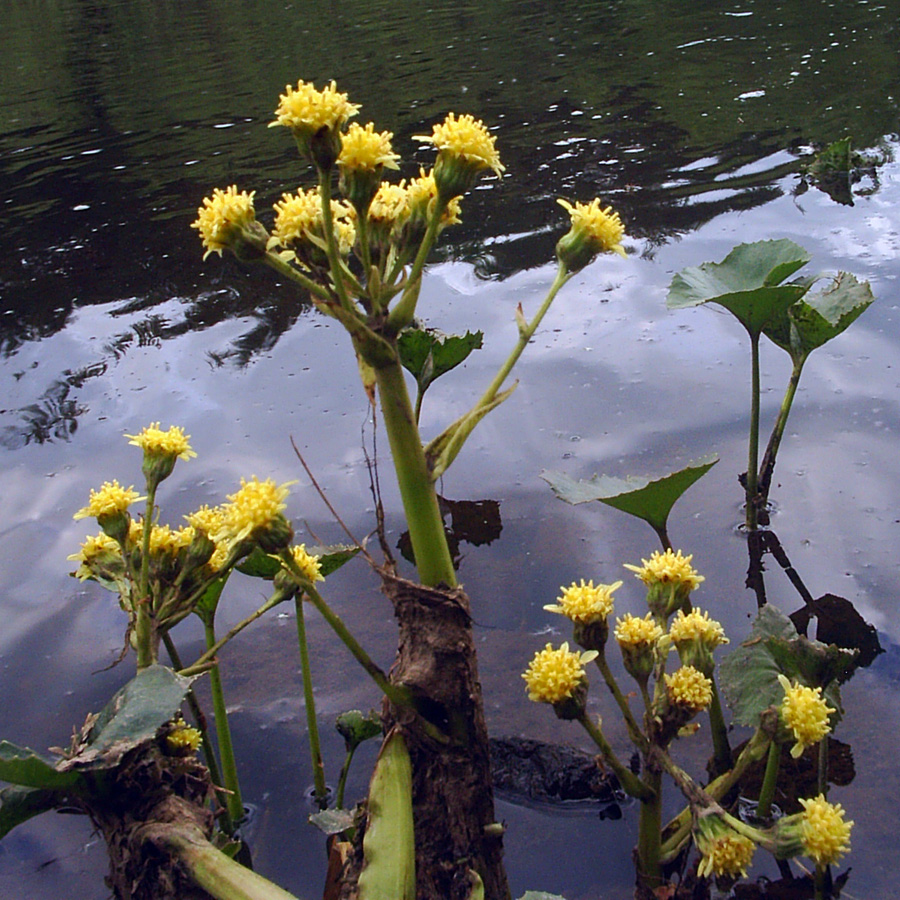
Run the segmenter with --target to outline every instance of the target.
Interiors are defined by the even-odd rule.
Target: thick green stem
[[[219,752],[221,762],[223,783],[228,792],[226,796],[226,807],[233,822],[237,823],[244,818],[244,809],[238,779],[237,768],[219,668],[217,663],[209,669],[211,693]],[[205,640],[208,648],[216,644],[213,616],[203,616]]]
[[[327,806],[327,792],[314,698],[302,596],[295,597],[296,620],[306,716],[310,751],[313,773],[315,799],[321,810]]]
[[[757,809],[757,815],[762,819],[768,819],[771,814],[771,809],[775,794],[780,766],[781,746],[774,740],[769,747],[766,765],[763,780],[760,791]]]
[[[646,773],[644,779],[645,786],[652,792],[650,797],[641,801],[639,816],[639,828],[637,848],[639,880],[652,890],[662,883],[661,867],[662,791],[662,771],[653,763]]]
[[[436,587],[442,584],[455,588],[457,581],[439,507],[401,366],[398,360],[394,359],[375,368],[382,413],[389,441],[420,581],[427,586]]]
[[[759,342],[759,333],[751,333],[751,406],[748,460],[748,467],[746,475],[746,528],[751,531],[756,530],[758,521],[758,466],[760,399]]]
[[[578,720],[585,729],[601,751],[605,762],[615,773],[623,790],[632,796],[643,801],[650,801],[653,797],[652,788],[647,786],[644,782],[620,761],[600,729],[590,719],[584,712]]]
[[[709,710],[709,716],[714,754],[714,771],[716,775],[725,773],[731,768],[733,761],[727,734],[727,728],[724,718],[720,697],[715,678],[712,676],[712,698]]]
[[[147,829],[147,838],[158,846],[165,846],[178,861],[183,869],[197,885],[218,900],[298,900],[298,898],[232,859],[212,845],[196,827],[175,824],[154,825]]]

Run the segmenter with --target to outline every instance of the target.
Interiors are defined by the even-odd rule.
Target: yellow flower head
[[[172,459],[179,458],[186,461],[197,456],[189,444],[190,435],[185,435],[183,429],[178,426],[172,426],[166,431],[162,431],[159,427],[160,422],[153,422],[148,426],[144,427],[138,435],[124,435],[129,439],[129,444],[141,447],[147,455],[172,457]]]
[[[389,228],[396,224],[401,226],[410,216],[410,204],[409,193],[404,182],[394,184],[383,180],[374,196],[368,211],[368,217],[370,222],[383,225]]]
[[[173,722],[173,728],[166,736],[166,743],[169,750],[174,756],[187,756],[197,752],[202,744],[201,732],[196,728],[187,725],[184,719],[180,717]]]
[[[703,710],[709,705],[712,699],[712,681],[701,672],[692,666],[682,666],[673,673],[664,676],[669,698],[674,705],[696,712]]]
[[[556,201],[569,212],[571,223],[570,234],[575,233],[590,245],[592,251],[591,256],[604,252],[614,252],[624,257],[626,253],[621,243],[625,230],[618,213],[613,211],[611,207],[601,208],[599,199],[595,198],[587,204],[576,202],[574,206],[562,198]]]
[[[99,518],[121,514],[125,512],[131,504],[143,498],[131,486],[123,489],[115,479],[110,482],[104,482],[100,489],[96,491],[91,488],[89,503],[74,514],[73,518],[77,520],[82,518],[91,517]]]
[[[241,488],[234,494],[228,496],[229,503],[223,507],[223,525],[217,533],[210,535],[213,541],[232,545],[248,538],[257,539],[274,528],[281,533],[287,525],[282,514],[286,506],[285,502],[291,482],[279,486],[271,479],[260,482],[255,475],[249,482],[241,478]]]
[[[821,794],[812,799],[799,799],[804,809],[800,819],[800,838],[804,853],[820,865],[829,865],[838,862],[841,856],[850,851],[850,834],[854,821],[844,821],[845,812],[840,804],[831,804]]]
[[[342,139],[342,147],[337,164],[349,169],[359,169],[371,171],[384,167],[395,169],[399,168],[396,162],[400,157],[392,151],[391,140],[393,134],[388,131],[378,133],[374,131],[374,124],[370,122],[364,127],[352,122]]]
[[[566,641],[555,651],[549,642],[544,650],[537,652],[522,677],[526,682],[529,699],[536,702],[557,703],[570,697],[583,681],[585,677],[584,665],[594,659],[598,654],[595,650],[582,653],[570,651]]]
[[[430,216],[432,207],[438,195],[438,191],[433,169],[427,173],[420,167],[420,174],[418,178],[412,180],[408,187],[408,193],[411,217],[427,220]],[[451,225],[461,224],[461,209],[458,196],[449,201],[442,214],[440,224],[441,228]]]
[[[694,610],[687,614],[679,609],[670,626],[670,635],[675,645],[692,642],[701,643],[710,649],[729,642],[720,623],[710,618],[707,612]]]
[[[562,593],[558,599],[558,604],[544,606],[545,610],[564,615],[575,623],[586,624],[605,619],[613,610],[613,592],[623,584],[622,580],[610,585],[594,585],[592,580],[586,583],[582,578],[580,584],[572,583],[568,588],[560,586]]]
[[[264,255],[267,237],[265,230],[256,220],[253,199],[255,192],[238,191],[233,184],[225,190],[215,188],[212,198],[206,197],[198,211],[198,219],[190,225],[198,229],[205,249],[204,259],[215,251],[221,256],[224,249],[231,249],[239,259],[252,259]]]
[[[480,120],[476,120],[470,115],[463,115],[458,120],[452,111],[441,124],[435,125],[431,136],[414,136],[414,139],[433,143],[439,152],[434,171],[435,182],[442,202],[448,202],[453,198],[461,195],[471,188],[478,174],[487,169],[491,169],[499,176],[505,170],[494,145],[495,139]]]
[[[211,507],[204,505],[195,511],[189,514],[184,517],[190,526],[197,531],[201,531],[207,535],[210,535],[220,530],[224,523],[224,513],[222,507]]]
[[[334,80],[320,92],[312,84],[299,80],[296,89],[286,84],[285,93],[279,96],[279,105],[275,112],[276,120],[270,126],[283,125],[296,132],[311,136],[324,127],[335,132],[351,117],[357,114],[360,106],[348,102],[348,95],[338,91]]]
[[[68,556],[67,559],[78,562],[79,567],[74,574],[79,580],[83,581],[92,578],[94,574],[91,566],[100,565],[114,561],[121,563],[121,554],[118,542],[102,532],[96,535],[90,536],[81,544],[80,552]]]
[[[308,241],[309,235],[322,239],[324,235],[324,223],[321,199],[318,189],[310,189],[293,195],[285,193],[280,201],[275,203],[276,218],[273,229],[273,240],[284,247],[290,247],[297,242],[302,243]],[[351,208],[338,201],[331,200],[332,217],[338,242],[339,251],[346,257],[357,237],[351,219]]]
[[[780,708],[781,719],[792,732],[796,742],[790,753],[795,758],[799,757],[807,746],[814,745],[823,739],[830,731],[829,716],[837,710],[828,706],[822,696],[822,687],[812,688],[800,685],[792,685],[784,675],[779,674],[778,679],[785,691],[785,695]]]
[[[476,170],[491,169],[499,176],[505,169],[501,162],[495,146],[495,139],[488,131],[481,120],[475,120],[470,114],[464,114],[458,120],[451,111],[443,123],[433,126],[432,136],[414,136],[414,139],[431,143],[440,151],[445,151],[450,155],[463,159]]]
[[[299,544],[291,547],[291,553],[294,561],[300,571],[303,575],[310,583],[314,583],[318,581],[324,581],[324,577],[321,573],[320,557],[316,555],[308,553],[304,544]]]
[[[643,617],[636,617],[627,612],[623,617],[617,619],[614,635],[621,648],[633,648],[637,650],[644,650],[654,647],[663,635],[662,628],[654,621],[653,616],[649,613]]]
[[[641,567],[625,563],[624,567],[635,573],[645,585],[661,584],[673,584],[686,587],[689,592],[695,590],[705,578],[697,574],[691,564],[693,555],[683,556],[680,550],[675,552],[668,548],[664,554],[654,550],[649,560],[643,558]]]
[[[713,875],[731,878],[746,877],[753,858],[756,846],[751,839],[738,833],[717,815],[700,817],[695,839],[702,856],[698,869],[698,875],[703,878]]]

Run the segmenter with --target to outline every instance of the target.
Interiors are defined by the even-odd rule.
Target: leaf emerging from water
[[[806,250],[788,239],[737,245],[721,263],[705,263],[699,266],[685,268],[673,277],[667,298],[667,306],[672,310],[714,302],[728,309],[744,326],[751,335],[758,335],[771,320],[801,298],[810,288],[812,281],[807,279],[783,285],[784,280],[808,262],[810,257]]]
[[[589,480],[575,480],[561,472],[543,471],[540,476],[550,485],[557,497],[573,505],[597,500],[643,520],[647,522],[656,530],[665,529],[668,516],[674,504],[684,492],[718,462],[718,455],[712,454],[695,461],[677,471],[654,479],[636,476],[629,476],[623,479],[604,475],[595,475]]]

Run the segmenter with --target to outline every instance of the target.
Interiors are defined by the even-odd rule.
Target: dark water
[[[839,593],[876,626],[886,652],[847,686],[840,736],[854,747],[856,778],[835,794],[856,821],[848,892],[859,899],[889,896],[896,879],[893,849],[880,837],[898,827],[892,737],[900,729],[896,551],[900,494],[897,288],[900,221],[898,2],[681,2],[309,3],[305,4],[1,2],[0,63],[0,472],[0,735],[40,749],[65,742],[72,728],[127,677],[125,667],[98,674],[119,652],[124,625],[109,595],[66,576],[85,529],[70,517],[101,480],[138,481],[140,463],[121,435],[156,419],[184,425],[200,458],[177,468],[161,500],[167,521],[232,491],[241,475],[295,479],[290,515],[328,541],[340,537],[292,454],[291,435],[332,500],[358,534],[370,530],[373,518],[361,441],[366,411],[342,335],[268,275],[202,254],[190,221],[213,185],[255,189],[259,213],[308,177],[284,132],[265,128],[286,82],[335,79],[380,127],[391,129],[410,172],[431,159],[412,139],[450,111],[475,113],[494,128],[507,176],[481,185],[464,203],[462,226],[447,235],[424,287],[421,310],[434,326],[484,329],[486,348],[430,392],[422,420],[429,437],[467,408],[515,341],[514,305],[535,309],[553,277],[552,252],[565,218],[554,199],[601,196],[622,212],[630,256],[597,262],[565,288],[522,363],[516,395],[480,426],[442,486],[448,499],[497,501],[503,530],[490,545],[462,544],[461,576],[475,603],[488,714],[495,732],[584,743],[523,695],[519,673],[556,623],[542,609],[562,584],[581,577],[611,581],[655,546],[652,533],[609,509],[568,508],[553,500],[537,473],[548,467],[584,478],[595,472],[660,474],[712,450],[723,460],[676,508],[670,532],[708,578],[697,598],[740,641],[756,606],[743,584],[747,550],[733,529],[740,516],[737,474],[744,466],[749,364],[745,337],[734,322],[707,309],[668,314],[664,296],[673,271],[724,255],[738,241],[787,236],[810,249],[815,271],[843,268],[871,281],[878,302],[845,335],[814,356],[807,368],[779,461],[773,526],[812,594]],[[292,621],[272,618],[237,642],[224,662],[247,799],[258,807],[252,833],[257,866],[306,899],[321,891],[322,850],[302,819],[309,776]],[[635,815],[613,822],[582,810],[562,817],[503,803],[513,888],[560,892],[570,899],[627,896]],[[103,898],[103,853],[83,820],[48,815],[11,833],[0,846],[0,896]],[[389,612],[369,573],[357,566],[330,578],[329,596],[383,665],[389,665],[394,634]],[[879,158],[846,206],[801,181],[801,159],[844,134]],[[378,702],[324,628],[311,623],[321,718]],[[763,417],[774,417],[788,372],[783,353],[763,355]],[[225,627],[257,606],[258,588],[237,584],[220,615]],[[801,603],[785,577],[770,563],[769,598],[791,612]],[[385,460],[382,475],[390,526],[399,537],[399,507]],[[627,582],[617,609],[637,611],[641,594]],[[340,746],[329,734],[328,765],[336,778]],[[183,652],[189,657],[200,636],[186,625]],[[365,759],[353,789],[364,791]],[[753,876],[778,874],[763,862]]]

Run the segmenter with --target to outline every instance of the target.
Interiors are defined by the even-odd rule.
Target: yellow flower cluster
[[[283,125],[293,130],[308,134],[314,134],[324,127],[335,131],[359,111],[360,106],[348,102],[348,95],[337,90],[334,80],[320,92],[313,85],[299,80],[296,89],[286,84],[285,93],[279,96],[279,105],[275,112],[276,120],[270,126]]]
[[[173,724],[175,728],[166,735],[166,742],[170,752],[178,756],[186,756],[196,752],[200,747],[202,743],[201,733],[197,728],[187,725],[183,718],[178,717]]]
[[[426,218],[430,215],[431,203],[439,196],[433,170],[426,173],[423,168],[420,168],[420,174],[418,178],[412,180],[407,187],[411,215]],[[459,198],[455,197],[449,201],[441,217],[441,226],[461,224]]]
[[[594,585],[592,580],[587,582],[582,579],[579,585],[573,582],[568,588],[560,586],[562,593],[558,599],[558,604],[543,606],[545,610],[564,615],[575,623],[588,624],[604,619],[612,613],[614,602],[612,595],[624,582],[620,581],[610,585]]]
[[[381,167],[396,169],[399,155],[393,152],[391,144],[392,133],[388,131],[378,133],[374,131],[374,123],[369,122],[364,127],[352,122],[342,139],[342,147],[338,160],[338,164],[348,169],[373,171]]]
[[[241,488],[234,494],[228,496],[229,503],[224,506],[222,525],[216,533],[209,536],[217,543],[235,543],[249,537],[259,531],[267,530],[286,507],[285,502],[291,482],[279,486],[271,479],[260,482],[254,475],[250,481],[241,478]]]
[[[797,741],[791,751],[792,757],[800,757],[806,747],[817,743],[830,732],[829,716],[837,710],[828,706],[822,696],[821,687],[812,688],[800,685],[792,685],[784,675],[779,674],[778,679],[786,693],[780,708],[781,718],[787,728],[791,730]]]
[[[433,126],[432,136],[415,136],[414,139],[432,143],[440,151],[445,151],[455,157],[460,158],[477,170],[490,169],[499,175],[505,170],[495,146],[495,139],[488,131],[481,120],[475,120],[472,115],[464,114],[457,119],[454,113],[450,112],[443,123]]]
[[[698,712],[706,708],[712,700],[712,681],[692,666],[683,666],[671,674],[666,674],[664,678],[670,700],[675,705]]]
[[[214,189],[212,198],[204,198],[203,204],[198,210],[198,219],[190,225],[199,230],[205,250],[204,259],[214,252],[222,256],[222,251],[233,244],[236,236],[241,230],[255,222],[255,214],[253,199],[255,192],[238,191],[233,184],[224,191],[218,188]]]
[[[545,649],[536,653],[526,671],[522,676],[526,683],[529,699],[536,702],[557,703],[570,697],[585,677],[584,665],[598,656],[597,651],[587,651],[583,653],[570,651],[568,643],[564,642],[559,649],[553,649],[551,644],[547,642]]]
[[[673,584],[684,587],[690,592],[697,588],[704,578],[697,573],[691,564],[693,555],[683,556],[680,550],[675,552],[668,548],[664,554],[654,550],[649,560],[643,558],[641,567],[625,563],[625,568],[635,573],[638,578],[646,585],[661,584]]]
[[[819,865],[828,865],[838,862],[841,856],[850,851],[850,834],[854,821],[844,821],[845,812],[840,804],[831,804],[821,794],[811,799],[799,799],[804,809],[801,815],[800,836],[805,853]]]
[[[698,876],[707,877],[712,874],[733,878],[740,876],[745,877],[753,858],[756,846],[752,840],[733,831],[728,831],[704,843],[704,853],[698,868]]]
[[[387,225],[402,224],[410,215],[409,193],[404,182],[397,184],[383,181],[376,192],[369,208],[368,217],[370,221]]]
[[[294,194],[283,193],[282,200],[274,204],[276,215],[272,233],[274,241],[284,247],[290,247],[294,242],[307,240],[309,234],[323,238],[323,212],[320,193],[316,188]],[[331,210],[340,252],[344,255],[348,254],[356,239],[355,229],[351,220],[352,212],[349,206],[339,201],[331,200]]]
[[[611,207],[601,208],[599,199],[595,198],[587,204],[576,202],[574,206],[563,199],[558,199],[558,203],[569,212],[572,231],[591,245],[591,253],[596,254],[602,252],[614,252],[624,257],[626,253],[621,243],[625,230],[618,213],[613,211]]]
[[[79,552],[68,556],[67,560],[79,562],[79,567],[74,574],[79,580],[84,581],[94,577],[94,572],[92,567],[120,559],[120,548],[118,542],[102,532],[96,535],[90,536],[81,544]]]
[[[129,439],[129,444],[142,448],[146,454],[153,456],[162,456],[181,459],[186,461],[197,456],[189,444],[190,435],[185,435],[183,429],[178,426],[172,426],[166,431],[162,431],[159,426],[160,422],[153,422],[148,426],[144,427],[138,435],[124,435]]]
[[[669,632],[673,642],[677,645],[683,642],[696,642],[701,643],[710,649],[729,642],[720,623],[710,618],[707,612],[694,610],[687,614],[680,609],[671,623]]]
[[[300,571],[303,575],[310,583],[314,583],[318,581],[324,581],[324,577],[321,573],[320,557],[316,555],[308,553],[304,544],[291,546],[291,553],[294,561]]]
[[[108,482],[104,482],[99,490],[91,490],[88,504],[76,512],[73,517],[76,520],[89,517],[97,517],[110,516],[123,513],[133,503],[143,498],[131,486],[123,489],[115,479]]]
[[[663,635],[662,629],[655,621],[650,612],[643,617],[637,617],[627,612],[623,617],[617,619],[614,635],[620,646],[632,648],[636,650],[645,650],[655,646]]]

